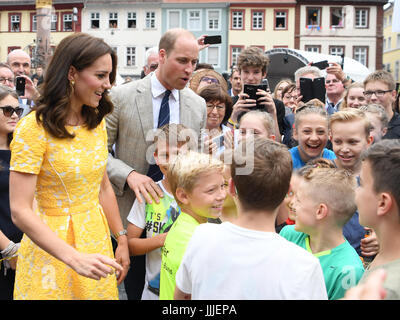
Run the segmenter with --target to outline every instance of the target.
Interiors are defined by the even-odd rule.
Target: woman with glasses
[[[298,96],[296,88],[296,84],[293,83],[289,83],[282,91],[282,100],[285,106],[285,116],[289,115],[290,114],[295,113],[297,106],[297,100]]]
[[[9,171],[11,152],[9,147],[11,142],[14,129],[22,114],[23,109],[19,107],[18,97],[15,91],[8,87],[0,85],[0,177],[0,261],[0,294],[0,300],[13,300],[13,293],[17,258],[13,256],[17,253],[23,233],[12,223],[9,199]]]
[[[226,121],[228,120],[231,114],[232,110],[232,100],[227,91],[223,89],[220,85],[216,84],[211,84],[201,89],[198,94],[205,99],[207,108],[207,117],[206,128],[209,136],[216,145],[218,156],[224,149],[224,140],[226,136],[226,133],[231,131],[230,127],[225,126]]]

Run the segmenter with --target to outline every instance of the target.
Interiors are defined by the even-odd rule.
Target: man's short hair
[[[12,72],[13,72],[10,66],[11,65],[9,65],[6,63],[0,63],[0,68],[6,68],[10,70]]]
[[[249,47],[247,48],[241,52],[238,58],[238,63],[237,65],[240,72],[244,67],[260,67],[262,71],[262,73],[267,73],[270,61],[267,55],[265,55],[263,51],[260,48],[256,47]]]
[[[179,37],[184,35],[185,36],[190,37],[194,39],[196,39],[194,35],[191,32],[184,29],[178,28],[173,28],[175,29],[171,29],[164,33],[164,34],[161,38],[158,46],[159,50],[164,49],[167,54],[167,55],[174,49],[175,43],[178,38]]]
[[[305,66],[298,69],[297,70],[294,75],[295,77],[295,81],[296,81],[304,75],[307,74],[312,74],[316,77],[323,77],[323,75],[320,69],[314,66]]]
[[[236,188],[241,207],[245,210],[254,210],[261,211],[266,210],[270,211],[274,210],[280,205],[288,191],[292,172],[292,161],[291,156],[286,146],[266,138],[258,138],[242,140],[234,151],[231,172],[232,178]],[[249,163],[253,163],[253,170],[247,174],[240,174],[240,169],[246,167]],[[242,149],[246,149],[244,153]]]
[[[373,188],[375,193],[383,192],[387,192],[391,193],[396,202],[398,208],[400,204],[400,141],[397,139],[384,139],[370,146],[362,155],[362,160],[369,162],[373,179]]]
[[[332,126],[335,122],[339,122],[341,123],[346,122],[359,121],[363,122],[364,132],[367,138],[369,137],[371,129],[371,125],[369,120],[363,111],[353,108],[348,108],[339,111],[333,114],[329,117],[329,126],[330,130],[332,130]]]
[[[156,46],[152,47],[146,50],[145,55],[145,63],[147,66],[148,62],[148,59],[151,55],[158,54],[158,48],[159,47]]]
[[[388,87],[388,90],[395,90],[396,88],[396,84],[394,78],[392,74],[385,70],[376,70],[376,71],[369,74],[365,79],[363,83],[364,85],[364,89],[369,82],[373,82],[377,81],[385,83]]]
[[[357,209],[355,198],[356,179],[352,173],[344,169],[331,168],[322,166],[318,167],[312,165],[308,165],[303,167],[300,175],[302,180],[307,186],[301,191],[313,201],[317,203],[324,203],[333,212],[335,219],[340,226],[344,226],[350,219]]]
[[[185,143],[189,142],[190,138],[191,137],[186,134],[185,130],[190,130],[189,128],[182,124],[169,123],[159,128],[155,136],[154,137],[154,143],[156,143],[160,141],[164,141],[170,143],[174,145],[178,145],[180,143],[184,144]]]
[[[359,110],[373,114],[377,116],[381,123],[383,129],[388,127],[389,119],[387,114],[385,110],[381,105],[377,104],[370,104],[359,107]]]
[[[207,154],[193,151],[189,151],[182,154],[180,153],[168,167],[167,174],[166,174],[174,197],[179,205],[180,203],[176,196],[176,190],[180,188],[184,189],[186,192],[191,193],[196,185],[198,180],[202,175],[206,175],[215,172],[223,174],[224,166],[223,162]]]

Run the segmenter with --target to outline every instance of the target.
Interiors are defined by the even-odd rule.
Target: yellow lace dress
[[[19,121],[14,133],[14,138],[11,145],[12,156],[9,170],[37,175],[37,184],[35,194],[37,202],[37,214],[59,237],[81,252],[102,254],[113,258],[109,227],[102,208],[99,203],[99,191],[107,161],[107,133],[104,119],[98,127],[92,130],[79,126],[67,126],[68,131],[76,133],[74,139],[56,139],[36,123],[35,112],[32,112]],[[14,299],[68,299],[118,299],[118,292],[116,278],[114,274],[98,281],[78,275],[75,271],[40,248],[24,235],[19,249],[14,292]]]

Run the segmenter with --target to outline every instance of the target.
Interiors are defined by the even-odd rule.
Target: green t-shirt
[[[283,228],[280,233],[281,236],[307,250],[319,259],[323,271],[328,298],[330,300],[334,300],[342,298],[347,290],[357,284],[361,278],[364,272],[364,268],[361,260],[357,253],[347,240],[343,243],[333,249],[316,253],[312,253],[310,246],[310,237],[306,234],[295,230],[295,225],[290,225]]]
[[[160,279],[160,293],[159,300],[173,300],[175,287],[175,276],[181,262],[187,246],[196,228],[200,224],[193,217],[183,212],[181,213],[169,231],[164,244],[161,250],[162,252],[162,257]]]

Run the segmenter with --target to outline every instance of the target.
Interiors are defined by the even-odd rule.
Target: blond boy
[[[324,275],[327,293],[330,300],[339,299],[343,297],[346,290],[357,284],[364,271],[363,265],[355,250],[343,236],[343,227],[349,220],[356,210],[355,193],[356,180],[348,171],[332,168],[315,168],[311,166],[302,167],[301,179],[296,192],[293,206],[296,214],[295,225],[285,227],[281,230],[280,235],[302,247],[319,258]]]
[[[160,300],[172,300],[174,295],[175,283],[175,274],[178,269],[187,245],[194,231],[199,224],[206,223],[208,218],[218,218],[221,214],[223,205],[226,195],[223,173],[224,169],[224,164],[220,161],[208,155],[191,151],[183,155],[179,155],[174,162],[169,165],[167,175],[173,195],[181,209],[181,213],[176,221],[171,228],[166,238],[162,251],[162,258],[160,280]]]
[[[349,170],[358,177],[361,167],[361,154],[372,144],[373,139],[370,133],[371,126],[369,120],[363,111],[353,108],[349,108],[335,113],[329,118],[330,138],[336,157],[334,161],[335,165],[339,168]],[[359,222],[359,213],[356,211],[348,223],[344,226],[343,231],[346,238],[356,250],[359,255],[368,258],[373,257],[378,252],[379,248],[375,233],[371,231],[371,235],[366,238],[367,233],[365,229]]]
[[[175,299],[216,299],[220,300],[231,299],[239,300],[258,299],[326,299],[326,294],[321,267],[315,257],[276,234],[274,225],[278,208],[288,190],[292,168],[291,157],[285,146],[265,138],[257,138],[252,141],[246,137],[235,150],[231,171],[232,177],[229,182],[229,193],[234,197],[238,211],[238,217],[233,221],[220,224],[204,224],[197,228],[188,246],[176,276]],[[244,176],[241,171],[249,163],[253,163],[253,170]],[[246,153],[242,153],[244,143]]]
[[[164,193],[164,197],[160,198],[159,204],[155,200],[150,203],[140,202],[136,199],[131,209],[127,218],[128,222],[127,233],[128,231],[128,243],[130,254],[136,256],[146,254],[146,272],[144,289],[142,295],[142,300],[158,300],[160,276],[161,254],[161,248],[164,244],[167,233],[180,214],[180,209],[175,200],[172,194],[168,178],[166,175],[168,165],[178,153],[186,151],[188,144],[188,137],[184,137],[187,129],[184,125],[178,124],[167,124],[160,128],[155,136],[154,141],[155,145],[154,158],[164,176],[164,178],[156,183]],[[146,237],[141,239],[142,230],[146,230]]]
[[[361,153],[371,145],[373,141],[370,131],[371,127],[370,122],[364,112],[353,108],[349,108],[335,113],[329,119],[330,138],[336,158],[334,161],[338,168],[346,169],[351,171],[355,174],[359,173],[361,166]]]

